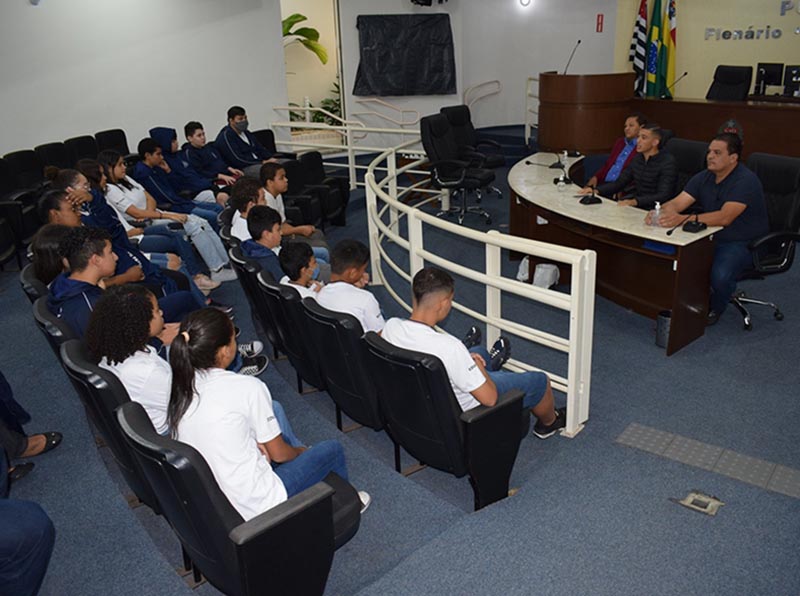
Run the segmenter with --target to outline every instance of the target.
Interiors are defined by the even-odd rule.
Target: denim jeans
[[[476,353],[482,356],[487,364],[487,372],[489,377],[496,385],[498,397],[514,388],[524,392],[523,407],[529,409],[535,407],[541,400],[547,388],[547,377],[544,373],[532,371],[519,373],[500,370],[489,370],[492,361],[487,350],[481,346],[476,346],[468,350],[472,353]]]
[[[201,191],[194,196],[193,201],[200,204],[202,206],[207,206],[207,204],[217,204],[215,195],[211,189]],[[220,207],[220,212],[222,209]]]
[[[224,247],[216,232],[202,219],[194,215],[187,216],[187,221],[183,226],[186,234],[190,239],[211,271],[216,271],[228,263],[228,257]],[[160,226],[168,225],[172,220],[161,219],[153,221],[153,225]]]
[[[312,486],[326,477],[330,472],[334,472],[347,481],[348,477],[343,448],[337,440],[327,440],[314,445],[291,461],[273,466],[276,474],[281,478],[289,498]]]
[[[720,315],[725,310],[731,297],[735,291],[737,281],[742,272],[753,265],[752,255],[749,250],[747,241],[718,242],[715,247],[710,280],[711,289],[710,304],[710,309]]]
[[[302,441],[295,435],[284,409],[282,405],[277,400],[273,400],[272,403],[274,413],[281,430],[284,441],[289,445],[293,447],[298,447],[303,446]]]
[[[204,220],[209,224],[215,233],[219,233],[219,225],[217,219],[217,215],[221,212],[223,208],[215,202],[213,204],[205,202],[195,207],[191,210],[191,214]]]
[[[178,255],[192,277],[199,273],[203,273],[203,269],[196,256],[191,244],[187,242],[182,231],[178,230],[173,230],[166,226],[160,225],[152,225],[143,229],[143,235],[139,240],[138,247],[142,252],[171,253]]]

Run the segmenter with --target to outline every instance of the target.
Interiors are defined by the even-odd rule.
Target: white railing
[[[383,113],[372,110],[359,112],[352,112],[350,115],[354,117],[363,116],[373,116],[378,117],[392,123],[399,127],[408,126],[418,126],[420,118],[419,111],[412,109],[405,109],[378,98],[367,98],[365,99],[357,99],[356,102],[363,105],[370,104],[375,104],[393,111],[399,114],[400,118],[399,120]],[[406,118],[406,114],[412,114],[411,120]]]
[[[530,133],[532,127],[538,127],[539,91],[539,77],[528,77],[526,84],[525,113],[525,129],[524,134],[526,143],[530,142]],[[533,86],[535,83],[536,89],[534,93]]]
[[[566,393],[568,410],[565,434],[572,437],[581,430],[589,414],[595,283],[596,254],[592,251],[571,249],[503,234],[496,231],[480,232],[448,222],[400,200],[406,192],[397,188],[397,176],[418,166],[423,159],[397,167],[397,156],[407,151],[414,141],[408,141],[398,146],[384,151],[369,165],[366,177],[368,222],[373,284],[383,286],[396,302],[410,312],[411,306],[401,295],[401,290],[390,285],[385,265],[410,285],[413,275],[428,262],[458,275],[484,284],[486,288],[486,306],[484,314],[455,301],[452,307],[487,325],[486,341],[489,346],[497,339],[502,331],[568,355],[567,372],[565,377],[545,370],[554,389]],[[570,294],[540,288],[501,276],[501,252],[506,249],[571,266]],[[531,327],[527,323],[504,318],[501,298],[503,292],[569,312],[569,334],[563,337]],[[485,269],[478,270],[439,256],[431,248],[433,241],[425,242],[423,224],[447,233],[457,240],[466,239],[485,244]],[[542,370],[512,358],[505,366],[512,371]],[[408,270],[389,254],[398,247],[408,256]],[[402,236],[400,222],[403,217],[407,219],[406,235]],[[386,175],[378,180],[375,173],[386,171]]]
[[[477,101],[489,96],[499,94],[502,90],[502,83],[498,80],[492,80],[473,85],[464,90],[462,97],[462,103],[470,107]],[[482,90],[479,94],[477,90],[488,86],[492,86],[492,89]]]

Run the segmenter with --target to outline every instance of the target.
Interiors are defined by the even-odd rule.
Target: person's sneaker
[[[227,315],[233,320],[233,306],[221,303],[216,301],[212,299],[207,305],[211,307],[221,311]]]
[[[361,502],[361,508],[360,513],[363,515],[370,505],[372,500],[370,495],[365,491],[358,491],[358,495]]]
[[[238,350],[240,355],[244,358],[250,357],[251,358],[256,356],[260,354],[263,350],[263,343],[259,341],[255,340],[247,343],[242,343],[238,345]]]
[[[545,439],[551,436],[561,429],[565,427],[566,423],[566,407],[554,409],[556,417],[553,423],[549,425],[544,425],[537,421],[533,429],[533,434],[540,439]]]
[[[500,369],[510,356],[511,350],[509,337],[501,336],[494,344],[489,352],[490,357],[489,370],[495,371]]]
[[[211,280],[215,282],[226,282],[233,281],[237,279],[237,275],[232,269],[223,267],[219,270],[211,273]]]
[[[263,355],[260,355],[252,357],[242,357],[242,367],[238,372],[243,375],[250,376],[258,376],[266,369],[269,363],[269,359]]]
[[[467,332],[462,340],[463,343],[468,349],[475,346],[479,344],[482,338],[482,333],[480,329],[473,325]]]
[[[719,315],[716,311],[710,310],[709,311],[707,317],[707,323],[706,321],[707,326],[711,326],[715,325],[718,321],[719,319]]]
[[[239,337],[241,333],[241,329],[237,326],[234,326],[235,333],[235,337],[237,338]]]
[[[198,289],[206,295],[212,291],[220,286],[220,282],[216,282],[204,274],[198,274],[193,277],[193,280]]]

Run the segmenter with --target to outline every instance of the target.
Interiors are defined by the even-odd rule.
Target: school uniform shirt
[[[177,439],[197,449],[205,459],[222,491],[246,521],[287,500],[286,488],[273,470],[267,457],[260,452],[256,443],[265,443],[279,436],[281,431],[273,411],[271,396],[265,384],[256,378],[241,375],[217,368],[196,371],[195,380],[195,398],[178,424]]]
[[[281,221],[282,223],[286,221],[285,208],[284,202],[281,193],[276,197],[271,194],[270,192],[265,190],[265,197],[267,206],[278,211],[281,217]]]
[[[231,222],[231,235],[236,238],[237,238],[242,242],[252,239],[252,237],[249,231],[246,218],[242,217],[240,212],[236,210],[233,215]]]
[[[157,433],[164,435],[168,433],[167,410],[171,389],[172,373],[170,365],[162,358],[152,346],[146,346],[143,350],[138,351],[120,363],[110,364],[105,357],[100,361],[99,365],[115,374],[120,380],[127,391],[131,400],[139,403],[144,407]]]
[[[308,297],[313,298],[315,301],[317,298],[319,293],[311,288],[302,286],[298,284],[292,283],[288,277],[284,275],[280,280],[280,284],[290,287],[297,291],[300,295],[302,299]]]
[[[450,334],[438,332],[428,325],[407,319],[391,318],[386,324],[381,335],[383,339],[398,347],[434,355],[440,359],[446,370],[454,393],[463,411],[467,411],[481,404],[470,394],[487,382],[478,365],[473,360],[468,350],[460,340]]]
[[[106,191],[106,200],[123,218],[133,222],[135,218],[126,212],[131,206],[143,210],[147,209],[147,201],[144,187],[136,181],[127,175],[125,180],[132,185],[133,189],[128,189],[119,185],[108,183]]]
[[[360,321],[364,333],[370,331],[379,332],[384,328],[385,322],[379,305],[373,294],[367,290],[359,288],[349,283],[342,281],[328,283],[318,294],[317,301],[320,305],[332,311],[350,314]]]

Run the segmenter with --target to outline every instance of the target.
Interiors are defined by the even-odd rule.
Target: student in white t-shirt
[[[267,205],[265,197],[265,191],[257,179],[247,177],[242,177],[233,185],[229,205],[235,210],[231,222],[231,235],[243,242],[252,238],[248,230],[247,221],[247,217],[250,210],[253,206],[260,205]]]
[[[119,378],[131,399],[143,405],[158,433],[164,435],[168,433],[167,411],[171,389],[172,373],[169,363],[162,356],[176,335],[179,323],[164,323],[163,315],[153,294],[143,286],[129,284],[109,288],[97,302],[90,318],[85,338],[89,351],[101,367],[108,369]],[[272,402],[284,440],[295,448],[303,444],[293,431],[282,406],[277,402]]]
[[[283,247],[279,254],[279,263],[285,274],[280,280],[281,284],[294,288],[302,298],[310,297],[316,300],[319,292],[323,287],[322,283],[314,279],[314,274],[317,264],[310,245],[299,242],[290,242]]]
[[[369,261],[369,248],[357,240],[347,239],[341,241],[334,247],[331,264],[331,281],[320,290],[317,300],[320,305],[329,310],[351,314],[361,323],[364,332],[372,331],[380,333],[385,323],[379,304],[373,294],[364,288],[370,280],[366,271]]]
[[[464,412],[480,405],[495,406],[499,395],[513,389],[524,391],[523,406],[530,409],[537,420],[533,431],[536,436],[543,439],[553,435],[566,424],[566,408],[555,409],[553,396],[549,381],[545,373],[535,372],[517,373],[499,370],[487,370],[488,364],[492,360],[488,352],[481,348],[470,350],[460,340],[449,334],[437,332],[434,327],[446,318],[451,310],[454,293],[454,279],[446,272],[433,266],[418,271],[412,280],[413,308],[409,319],[391,318],[384,327],[382,337],[387,341],[399,347],[431,354],[439,358],[447,371],[454,393]]]
[[[168,411],[168,420],[172,437],[197,449],[207,462],[222,491],[245,520],[249,520],[320,481],[331,471],[347,480],[347,472],[342,445],[336,440],[323,441],[309,448],[291,446],[285,442],[273,411],[271,396],[266,386],[256,379],[235,374],[225,370],[235,356],[236,345],[233,325],[228,317],[214,309],[204,309],[191,314],[182,321],[179,332],[171,345],[170,362],[173,373],[172,391]],[[370,499],[366,493],[358,493],[362,499],[362,513]]]

